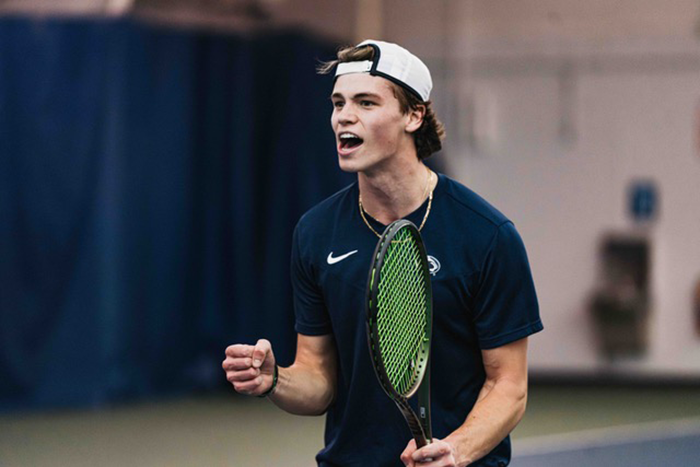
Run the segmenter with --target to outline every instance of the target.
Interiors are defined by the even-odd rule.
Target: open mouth
[[[352,133],[348,132],[344,132],[339,135],[339,140],[340,148],[346,150],[350,150],[355,148],[359,146],[363,143],[363,139],[356,135]]]

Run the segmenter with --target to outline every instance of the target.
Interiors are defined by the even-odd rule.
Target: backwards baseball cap
[[[335,77],[352,73],[367,73],[385,78],[403,87],[414,94],[424,102],[428,101],[432,87],[432,81],[429,69],[420,59],[401,46],[391,43],[373,40],[365,40],[355,47],[371,46],[374,50],[373,60],[346,62],[342,62],[337,65]]]

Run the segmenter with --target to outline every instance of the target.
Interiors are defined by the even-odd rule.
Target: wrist
[[[257,396],[257,397],[262,398],[266,398],[274,394],[275,391],[277,387],[279,375],[279,371],[278,366],[275,362],[273,373],[273,378],[271,387],[263,393]]]
[[[471,455],[466,452],[465,440],[456,433],[453,433],[442,440],[450,445],[452,454],[456,464],[459,467],[466,467],[476,460]]]

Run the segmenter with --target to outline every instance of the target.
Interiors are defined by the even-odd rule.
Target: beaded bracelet
[[[268,390],[261,394],[256,397],[262,398],[265,398],[273,394],[276,388],[278,381],[278,367],[276,363],[275,365],[273,375],[273,382],[271,386]]]

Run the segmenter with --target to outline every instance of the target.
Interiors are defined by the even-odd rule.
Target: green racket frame
[[[430,410],[430,349],[432,330],[432,292],[428,261],[422,238],[417,228],[411,221],[401,219],[388,225],[379,240],[372,259],[367,286],[367,332],[370,353],[376,375],[385,393],[394,401],[404,417],[419,448],[429,443],[432,437]],[[382,271],[387,252],[393,242],[405,242],[413,240],[419,252],[420,262],[419,268],[425,285],[426,305],[425,333],[417,351],[417,358],[412,363],[414,370],[413,384],[402,393],[392,383],[385,366],[380,343],[380,334],[378,322],[379,305],[378,300]],[[407,400],[417,393],[418,416]],[[395,240],[400,231],[408,231],[410,239]]]

